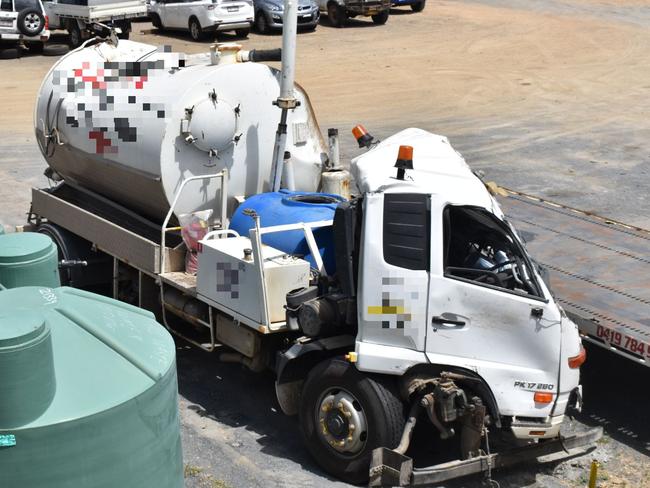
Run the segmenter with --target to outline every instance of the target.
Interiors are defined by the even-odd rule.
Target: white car
[[[0,43],[3,48],[8,48],[15,49],[19,42],[23,41],[29,49],[38,52],[42,51],[44,43],[50,38],[50,32],[48,26],[48,20],[42,4],[40,0],[0,0]]]
[[[246,37],[249,33],[254,20],[253,0],[191,0],[187,1],[171,0],[159,0],[150,2],[149,9],[149,16],[154,26],[159,29],[167,28],[189,30],[191,36],[194,41],[200,41],[205,38],[207,32],[228,31],[234,31],[239,37]]]

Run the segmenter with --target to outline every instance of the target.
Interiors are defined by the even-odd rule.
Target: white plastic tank
[[[35,129],[38,142],[49,166],[64,179],[99,193],[156,221],[163,219],[182,181],[191,176],[216,173],[225,167],[229,170],[228,193],[230,197],[251,195],[268,190],[275,134],[281,111],[273,104],[280,92],[280,71],[260,63],[223,62],[212,64],[209,55],[185,56],[168,48],[121,40],[118,46],[105,42],[72,52],[60,59],[48,73],[40,89],[35,110]],[[306,92],[296,85],[296,95],[301,105],[289,113],[286,150],[291,153],[297,190],[316,191],[319,187],[322,164],[326,157],[326,149]],[[220,198],[220,185],[217,179],[190,182],[175,212],[181,214],[214,207],[214,198]]]

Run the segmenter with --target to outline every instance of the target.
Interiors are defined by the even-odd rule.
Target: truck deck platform
[[[650,367],[650,231],[634,227],[522,193],[507,190],[508,196],[498,198],[504,212],[516,228],[534,259],[550,273],[552,290],[565,310],[578,324],[585,339]]]

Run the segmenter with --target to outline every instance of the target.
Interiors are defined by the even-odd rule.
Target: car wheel
[[[389,15],[389,12],[390,11],[386,10],[372,16],[372,19],[374,23],[378,25],[382,25],[386,23],[388,19]]]
[[[354,365],[341,359],[332,359],[319,364],[310,373],[305,383],[301,396],[300,425],[307,448],[318,464],[327,472],[348,482],[356,484],[367,483],[372,452],[377,447],[393,448],[398,445],[404,426],[403,404],[394,392],[391,384],[360,373]]]
[[[236,29],[235,32],[237,36],[238,37],[243,38],[247,38],[250,32],[250,28],[244,28],[242,29]]]
[[[20,46],[16,45],[8,45],[4,46],[0,45],[0,59],[15,59],[21,57],[22,53]]]
[[[32,8],[23,9],[18,15],[17,20],[17,27],[22,34],[26,36],[37,36],[42,32],[45,26],[45,20],[43,14],[37,10]]]
[[[68,26],[69,40],[69,44],[72,49],[76,49],[82,44],[83,40],[81,31],[76,21],[72,21]]]
[[[204,35],[203,30],[198,20],[194,17],[189,20],[189,29],[190,35],[193,41],[198,42],[204,39]]]
[[[414,3],[410,5],[413,12],[420,12],[424,9],[426,1],[427,0],[421,0],[420,2]]]
[[[62,44],[48,44],[44,45],[43,54],[47,56],[58,56],[66,54],[69,50],[69,46]]]
[[[332,26],[339,28],[343,27],[347,21],[347,17],[346,12],[344,7],[334,2],[330,2],[327,7],[328,16]]]
[[[255,19],[255,26],[257,31],[261,34],[268,34],[270,30],[269,28],[268,21],[265,14],[261,11],[259,11]]]
[[[161,30],[163,29],[163,26],[160,17],[156,14],[151,14],[149,17],[154,28]]]

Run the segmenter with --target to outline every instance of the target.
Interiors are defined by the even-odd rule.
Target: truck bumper
[[[464,460],[457,460],[424,468],[413,468],[413,459],[385,448],[374,449],[370,469],[370,486],[412,486],[438,483],[468,475],[486,472],[490,469],[502,468],[540,457],[552,455],[562,452],[564,457],[575,455],[593,448],[596,441],[602,437],[603,431],[601,427],[596,427],[585,432],[566,437],[559,436],[555,439],[541,443],[537,443],[492,454],[484,454]],[[553,461],[559,459],[555,457]]]

